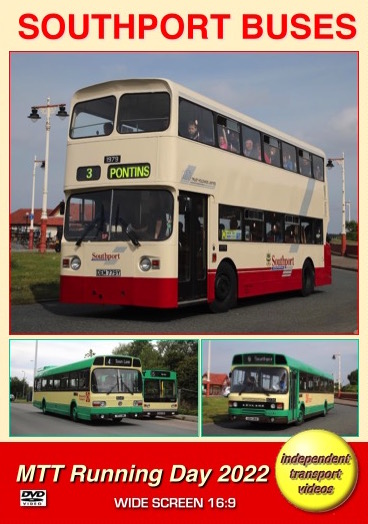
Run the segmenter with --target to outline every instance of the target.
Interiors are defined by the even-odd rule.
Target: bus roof
[[[178,97],[183,97],[191,101],[201,105],[224,116],[231,118],[243,124],[245,124],[265,133],[307,150],[314,154],[324,157],[324,152],[320,149],[291,135],[289,135],[275,128],[231,108],[175,82],[165,78],[137,78],[135,79],[118,79],[92,85],[80,89],[74,93],[73,99],[73,103],[90,98],[94,98],[98,94],[104,96],[114,91],[121,91],[125,89],[134,90],[138,87],[147,91],[149,90],[166,89],[169,93],[174,94]]]
[[[36,376],[38,378],[65,372],[75,371],[88,368],[92,366],[103,365],[107,366],[120,367],[128,366],[131,367],[141,367],[141,362],[139,358],[126,355],[100,355],[60,366],[47,366],[37,371]]]
[[[250,365],[248,366],[261,365],[285,365],[309,373],[318,375],[329,379],[333,379],[333,375],[320,370],[300,361],[286,355],[269,353],[246,353],[242,354],[233,355],[232,366],[243,366]]]

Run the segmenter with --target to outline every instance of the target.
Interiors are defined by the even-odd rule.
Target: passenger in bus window
[[[305,176],[311,177],[311,165],[310,160],[306,158],[302,158],[301,164],[300,167],[300,173]]]
[[[269,164],[271,164],[271,155],[270,146],[267,144],[265,144],[264,147],[264,161]]]
[[[286,169],[293,172],[294,168],[293,162],[290,155],[284,155],[283,158],[283,165],[284,169]]]
[[[198,121],[196,120],[192,121],[191,120],[188,124],[188,138],[198,141],[199,139]]]
[[[218,126],[218,135],[219,147],[222,149],[227,150],[228,148],[228,143],[227,141],[225,128],[222,126]]]
[[[260,144],[256,144],[259,146],[259,151],[257,151],[257,147],[255,147],[253,141],[250,139],[246,139],[244,144],[244,148],[243,153],[246,157],[250,158],[259,159],[260,161]]]
[[[220,137],[219,135],[219,147],[222,149],[227,150],[228,148],[227,142],[225,137],[221,135]]]

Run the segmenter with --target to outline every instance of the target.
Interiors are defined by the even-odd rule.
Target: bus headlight
[[[145,272],[149,271],[151,269],[152,265],[150,258],[146,257],[142,257],[139,264],[141,270]]]
[[[231,402],[229,402],[229,406],[231,407],[235,407],[234,408],[238,407],[238,403],[235,401]]]
[[[106,401],[93,401],[92,404],[93,407],[105,407],[106,405]]]
[[[134,400],[133,402],[133,406],[142,406],[143,404],[144,403],[140,400]]]
[[[74,270],[79,270],[79,269],[81,266],[81,261],[79,257],[78,256],[74,256],[71,261],[70,267]]]

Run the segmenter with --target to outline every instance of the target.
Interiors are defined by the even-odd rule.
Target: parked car
[[[227,387],[223,390],[223,393],[222,393],[224,397],[228,397],[230,393],[230,388],[229,386]]]
[[[10,402],[15,401],[15,397],[14,394],[10,394]]]

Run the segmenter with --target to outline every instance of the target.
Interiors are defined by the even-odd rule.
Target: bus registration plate
[[[96,269],[96,276],[101,277],[116,277],[121,276],[121,270],[119,269]]]
[[[250,421],[256,422],[259,421],[259,417],[250,416],[246,416],[245,419],[245,420]]]

